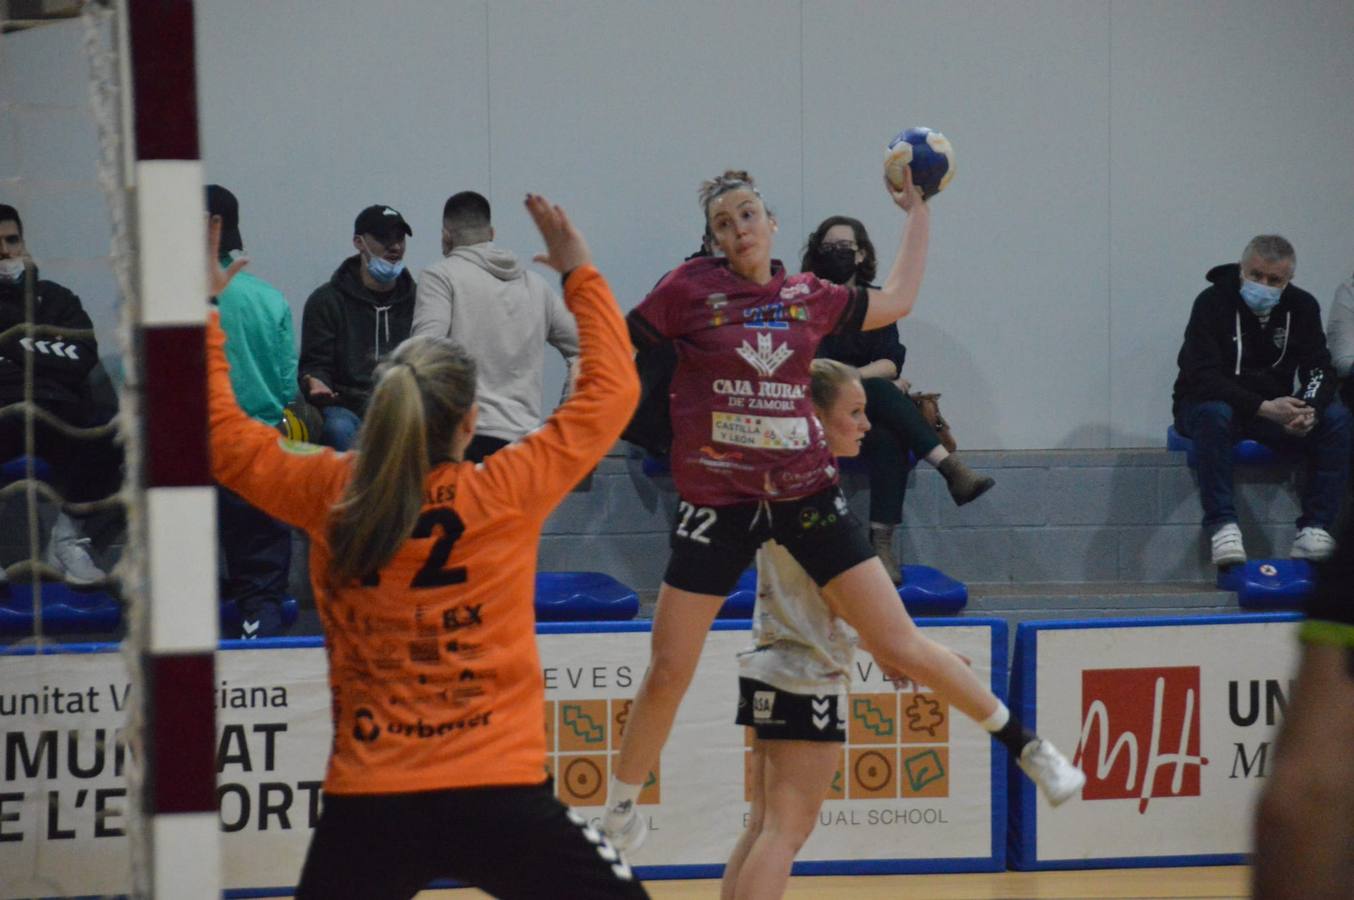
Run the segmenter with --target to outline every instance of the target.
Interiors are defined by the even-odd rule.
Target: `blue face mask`
[[[1240,295],[1252,312],[1259,316],[1267,315],[1278,303],[1282,294],[1282,289],[1265,285],[1245,279],[1243,279],[1240,289]]]
[[[369,273],[374,280],[381,284],[389,284],[398,278],[403,272],[406,264],[402,261],[392,263],[382,257],[374,256],[369,261],[367,267]]]

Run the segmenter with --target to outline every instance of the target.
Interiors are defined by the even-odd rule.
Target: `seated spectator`
[[[246,414],[275,428],[283,422],[283,410],[296,394],[297,362],[291,309],[283,295],[271,285],[247,271],[239,272],[216,298],[220,324],[227,337],[226,350],[234,396]],[[241,616],[240,634],[224,636],[251,639],[274,636],[283,632],[281,609],[286,596],[291,555],[291,528],[258,510],[234,492],[217,485],[218,536],[223,565],[219,599],[235,602]],[[219,246],[223,267],[243,252],[237,198],[219,184],[206,187],[206,206],[212,221],[220,220],[221,233]]]
[[[321,409],[325,421],[319,442],[342,451],[351,448],[372,388],[372,377],[377,361],[410,335],[416,284],[403,263],[407,238],[413,231],[399,212],[389,206],[375,205],[365,208],[355,219],[352,243],[357,253],[341,263],[328,282],[315,289],[304,307],[298,381],[307,400]]]
[[[1195,299],[1178,359],[1179,373],[1174,386],[1173,411],[1177,431],[1195,441],[1204,527],[1211,535],[1211,559],[1218,566],[1238,564],[1247,559],[1233,498],[1233,444],[1248,437],[1273,447],[1291,447],[1306,456],[1307,472],[1291,557],[1325,561],[1336,547],[1330,534],[1348,479],[1351,430],[1349,413],[1338,397],[1317,300],[1291,283],[1297,258],[1292,244],[1279,235],[1258,235],[1246,245],[1239,263],[1217,265],[1206,274],[1210,285]]]
[[[1350,378],[1354,363],[1354,275],[1337,287],[1328,318],[1326,336],[1336,375],[1344,384],[1343,398],[1347,406],[1354,393],[1354,379]]]
[[[893,551],[895,529],[901,522],[909,466],[908,453],[933,465],[945,479],[954,502],[962,506],[987,492],[996,483],[991,477],[979,476],[942,445],[935,427],[928,423],[909,396],[910,382],[901,373],[906,354],[895,324],[877,330],[824,337],[817,355],[856,367],[866,391],[868,416],[873,426],[864,438],[861,454],[868,466],[870,494],[870,533],[872,545],[896,583],[901,583],[901,569]],[[877,255],[862,222],[843,215],[826,218],[807,239],[800,271],[810,271],[819,277],[843,285],[869,284],[876,274]]]
[[[451,338],[475,352],[477,364],[477,400],[479,408],[474,437],[465,452],[465,459],[476,462],[539,427],[543,419],[544,346],[548,343],[560,352],[569,366],[578,356],[577,325],[559,295],[541,274],[525,269],[513,251],[495,244],[490,205],[486,198],[470,190],[451,195],[444,206],[442,226],[442,258],[419,275],[411,334]]]
[[[67,503],[87,503],[111,497],[119,491],[122,475],[123,454],[111,427],[94,437],[76,436],[62,427],[86,428],[105,425],[108,417],[91,395],[89,377],[98,360],[98,346],[90,319],[77,296],[60,284],[42,279],[26,248],[21,217],[13,206],[0,204],[0,462],[26,454],[25,417],[21,404],[28,400],[38,408],[33,423],[36,456],[51,464],[55,489]],[[72,584],[91,584],[107,577],[90,556],[90,539],[64,510],[58,511],[43,560]],[[24,385],[27,362],[32,361],[31,391]],[[6,579],[0,566],[0,582]]]

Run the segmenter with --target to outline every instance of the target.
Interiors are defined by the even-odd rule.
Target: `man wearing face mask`
[[[91,321],[77,295],[55,282],[41,279],[37,268],[28,254],[21,217],[15,207],[0,203],[0,408],[30,400],[40,411],[71,427],[83,428],[106,425],[107,412],[100,414],[90,389],[90,373],[98,361],[98,346]],[[113,496],[120,486],[123,455],[111,429],[83,437],[72,435],[40,416],[34,420],[35,455],[51,465],[53,486],[67,502],[92,502]],[[90,542],[74,519],[61,510],[52,528],[44,561],[72,584],[89,584],[107,577],[90,556]],[[23,415],[0,416],[0,463],[26,453],[25,424]],[[26,369],[31,362],[32,385],[26,385]],[[0,590],[5,585],[4,567],[0,564]],[[28,323],[38,327],[31,335],[22,326]]]
[[[406,240],[413,232],[401,214],[390,206],[372,205],[363,210],[355,220],[352,242],[357,254],[343,261],[328,282],[316,289],[307,300],[303,314],[299,372],[300,387],[309,402],[321,409],[324,420],[320,443],[345,451],[352,445],[372,387],[372,377],[377,361],[410,335],[416,286],[404,263]]]
[[[1211,561],[1220,567],[1245,562],[1246,554],[1233,500],[1232,446],[1238,439],[1251,438],[1272,447],[1290,447],[1302,453],[1307,463],[1296,536],[1290,556],[1317,561],[1328,559],[1336,547],[1330,532],[1344,496],[1349,466],[1351,428],[1349,412],[1335,395],[1336,383],[1315,297],[1291,284],[1296,260],[1293,245],[1280,235],[1259,235],[1248,243],[1238,264],[1219,265],[1208,272],[1209,286],[1196,298],[1179,355],[1173,409],[1177,431],[1195,441],[1204,527],[1211,535]]]

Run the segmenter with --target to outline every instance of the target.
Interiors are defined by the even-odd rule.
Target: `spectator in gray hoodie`
[[[479,408],[475,437],[465,452],[465,460],[477,461],[537,428],[543,419],[542,398],[545,343],[555,347],[570,366],[579,353],[577,325],[561,299],[541,274],[524,269],[514,253],[493,243],[490,202],[477,192],[465,191],[451,196],[444,206],[442,230],[443,259],[425,269],[418,279],[411,335],[448,336],[475,352],[478,370],[477,397]]]

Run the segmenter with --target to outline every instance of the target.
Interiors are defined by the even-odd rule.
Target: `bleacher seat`
[[[539,572],[536,577],[536,591],[535,606],[537,620],[543,622],[574,621],[620,621],[633,619],[638,614],[639,602],[635,591],[608,575],[596,572]]]
[[[0,463],[0,486],[28,477],[29,457],[25,456],[20,456]],[[50,464],[40,458],[33,459],[34,478],[46,482],[51,482],[51,471]]]
[[[119,628],[122,618],[122,603],[103,591],[82,592],[59,582],[45,582],[40,585],[41,599],[41,630],[43,634],[112,633]],[[0,634],[25,635],[34,633],[33,583],[23,579],[11,580],[0,597]]]
[[[932,567],[921,565],[902,565],[904,582],[897,590],[910,614],[917,615],[940,615],[957,613],[966,606],[968,598],[967,585]]]
[[[44,634],[112,633],[120,627],[122,619],[122,603],[107,592],[96,590],[77,590],[62,582],[45,581],[40,584],[41,610],[41,629]],[[26,577],[16,577],[0,590],[0,635],[27,635],[34,633],[33,583]],[[0,463],[0,487],[29,477],[30,457],[19,456]],[[43,482],[50,482],[52,477],[51,465],[42,458],[32,458],[32,476]]]
[[[1273,559],[1269,560],[1250,560],[1245,563],[1218,569],[1216,587],[1237,593],[1239,605],[1247,609],[1287,609],[1300,608],[1305,597],[1311,593],[1314,587],[1313,568],[1307,560]]]
[[[741,575],[734,589],[729,594],[717,615],[718,619],[751,619],[756,599],[757,580],[755,568],[750,568]]]
[[[1234,445],[1233,457],[1236,464],[1261,466],[1273,464],[1286,458],[1283,453],[1257,441],[1245,438]],[[1197,457],[1193,440],[1181,435],[1172,424],[1167,431],[1167,450],[1185,452],[1187,465],[1192,468],[1197,467]]]
[[[642,459],[641,468],[644,475],[651,478],[669,476],[671,475],[670,459],[667,455],[661,457],[645,454]]]
[[[898,595],[911,615],[939,615],[956,613],[966,607],[968,596],[966,585],[932,567],[920,565],[904,565],[903,569],[904,583],[898,589]],[[757,584],[755,567],[744,572],[716,616],[721,619],[748,619],[752,617],[755,604]]]
[[[220,604],[220,614],[219,618],[221,634],[225,636],[238,637],[241,631],[241,614],[235,601],[226,601]],[[281,621],[284,628],[288,628],[294,624],[298,617],[299,607],[298,601],[294,597],[288,596],[281,602],[280,609]]]

